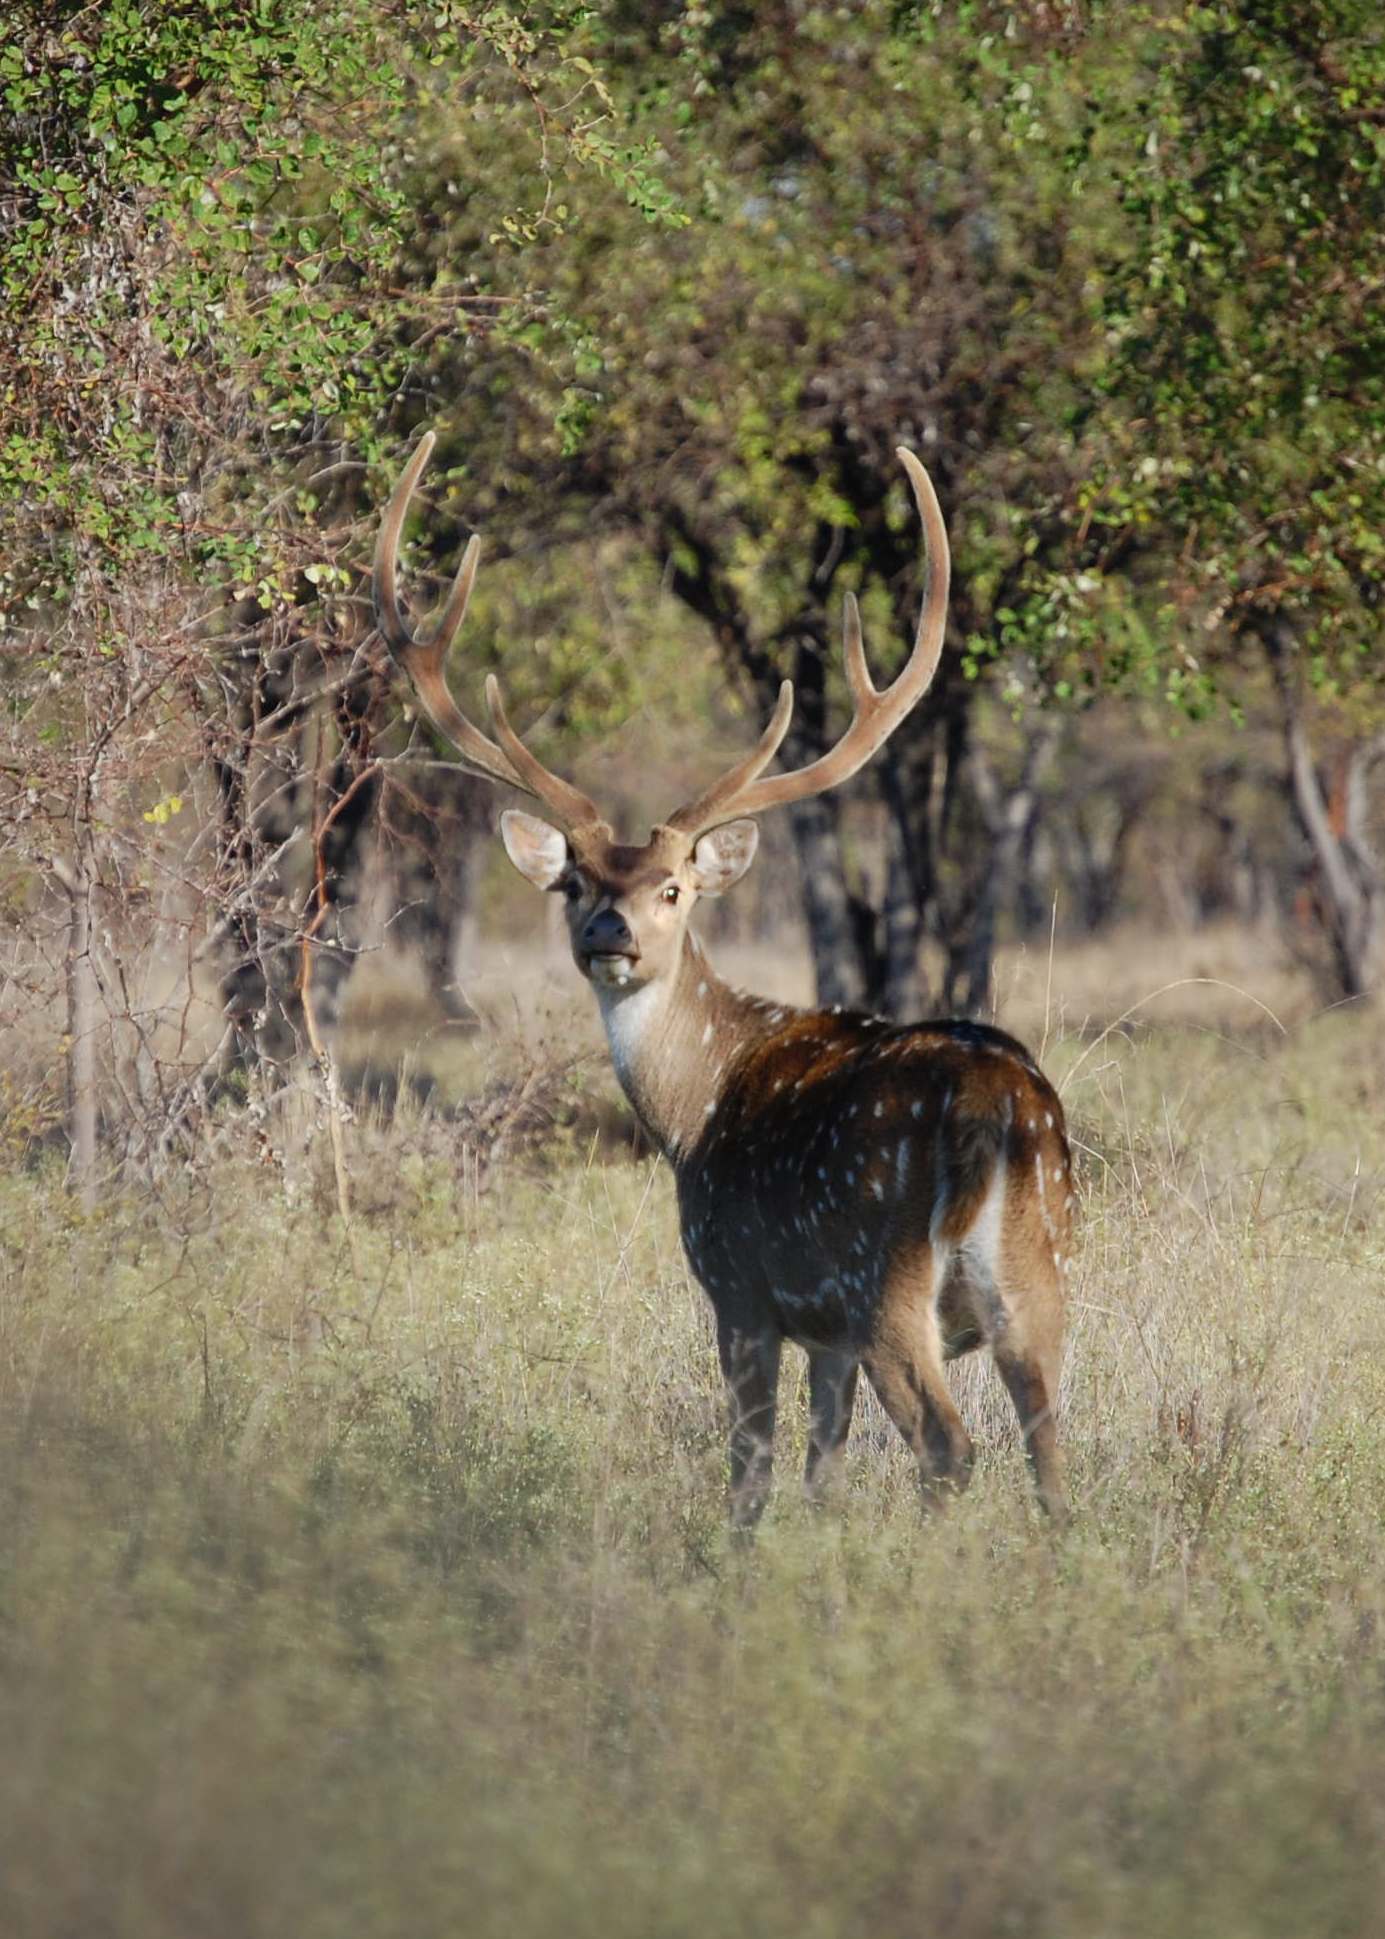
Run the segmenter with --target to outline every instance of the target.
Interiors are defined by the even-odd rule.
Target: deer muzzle
[[[582,928],[578,945],[584,968],[597,981],[622,983],[628,980],[633,966],[639,961],[640,951],[628,924],[616,909],[610,906],[594,911]]]

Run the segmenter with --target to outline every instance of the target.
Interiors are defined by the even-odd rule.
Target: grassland
[[[1005,1017],[1046,1043],[1082,1148],[1085,1215],[1063,1409],[1077,1521],[1057,1542],[1038,1524],[1004,1398],[985,1367],[956,1370],[983,1459],[971,1494],[949,1516],[921,1526],[907,1460],[871,1404],[860,1409],[842,1511],[812,1515],[796,1497],[804,1418],[798,1365],[785,1373],[779,1492],[753,1554],[734,1552],[723,1535],[720,1409],[706,1315],[681,1263],[667,1173],[574,1129],[465,1190],[444,1128],[416,1116],[348,1127],[357,1212],[349,1236],[334,1215],[320,1139],[267,1166],[231,1141],[158,1196],[118,1195],[85,1220],[52,1173],[15,1170],[0,1186],[0,1930],[12,1939],[255,1939],[472,1935],[1041,1935],[1045,1939],[1259,1939],[1379,1933],[1385,1904],[1385,1242],[1385,1024],[1369,1015],[1297,1016],[1286,1032],[1226,990],[1185,987],[1101,1039],[1090,1026],[1163,978],[1148,953],[1016,969]]]

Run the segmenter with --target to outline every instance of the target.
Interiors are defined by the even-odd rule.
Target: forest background
[[[490,791],[431,769],[371,632],[361,575],[381,494],[421,425],[442,441],[414,563],[441,572],[474,527],[492,548],[458,681],[498,669],[545,757],[587,771],[632,831],[709,758],[754,727],[788,672],[800,694],[789,757],[812,759],[835,733],[841,595],[859,590],[879,668],[900,651],[919,590],[918,544],[892,448],[910,442],[933,467],[955,547],[952,646],[927,704],[851,792],[798,805],[732,919],[748,934],[802,933],[819,997],[909,1012],[990,1008],[998,941],[1097,932],[1133,918],[1163,932],[1231,919],[1307,970],[1321,999],[1361,998],[1378,978],[1385,903],[1369,780],[1381,743],[1382,338],[1380,46],[1367,8],[489,9],[255,6],[14,10],[5,48],[3,758],[5,911],[30,945],[11,966],[0,1023],[65,978],[82,1070],[70,1079],[131,1145],[166,1144],[224,1081],[302,1045],[304,979],[317,983],[327,1036],[358,956],[413,953],[445,1015],[464,1019]],[[56,1113],[51,1047],[45,1070],[11,1059],[10,1117],[22,1129]],[[86,1122],[76,1168],[97,1163]]]
[[[465,1890],[478,1926],[829,1931],[925,1919],[942,1898],[958,1931],[1367,1931],[1378,1896],[1381,1567],[1367,1555],[1385,1459],[1378,1423],[1385,720],[1385,30],[1366,2],[490,6],[358,0],[0,0],[0,1158],[9,1742],[7,1929],[172,1932],[444,1929]],[[705,922],[720,959],[787,997],[994,1016],[1032,1036],[1066,1089],[1090,1195],[1066,1416],[1087,1533],[1055,1560],[1025,1522],[1013,1475],[924,1550],[876,1420],[855,1444],[856,1535],[771,1521],[757,1592],[719,1547],[717,1399],[662,1188],[620,1109],[552,924],[495,852],[496,790],[459,774],[409,708],[372,628],[365,568],[391,480],[425,426],[440,440],[407,546],[410,595],[426,609],[476,529],[487,553],[451,678],[472,706],[494,670],[532,744],[636,835],[757,731],[786,673],[800,695],[787,759],[814,759],[844,719],[840,604],[857,592],[876,673],[899,664],[923,573],[896,445],[929,464],[954,546],[949,648],[929,698],[851,787],[767,820],[757,869]],[[815,1734],[826,1703],[854,1746],[827,1772]],[[1002,1421],[977,1383],[965,1405],[994,1442]]]

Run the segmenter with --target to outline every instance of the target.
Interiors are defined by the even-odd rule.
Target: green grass
[[[921,1525],[908,1463],[873,1405],[861,1408],[842,1511],[812,1516],[797,1499],[804,1405],[797,1364],[785,1372],[779,1490],[754,1553],[735,1552],[723,1532],[720,1408],[707,1317],[683,1270],[666,1173],[554,1152],[459,1198],[438,1130],[353,1129],[349,1158],[363,1189],[352,1254],[318,1179],[226,1158],[160,1200],[118,1200],[84,1222],[51,1177],[0,1181],[0,1926],[9,1939],[481,1934],[947,1934],[1256,1939],[1377,1933],[1385,1894],[1385,1556],[1385,1279],[1379,1213],[1385,1166],[1381,1025],[1338,1016],[1282,1040],[1164,1028],[1089,1055],[1069,1091],[1088,1182],[1064,1404],[1077,1522],[1055,1543],[1038,1523],[1005,1400],[985,1367],[956,1370],[984,1455],[972,1493],[944,1519]],[[1058,1076],[1083,1054],[1076,1041],[1049,1047]]]

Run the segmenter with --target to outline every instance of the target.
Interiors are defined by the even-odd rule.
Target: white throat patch
[[[634,1079],[633,1074],[641,1054],[641,1046],[660,1019],[668,992],[661,979],[654,979],[634,989],[623,989],[604,984],[594,984],[614,1068],[622,1086],[630,1095]]]

